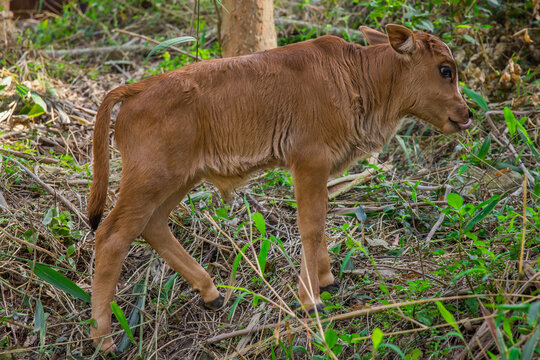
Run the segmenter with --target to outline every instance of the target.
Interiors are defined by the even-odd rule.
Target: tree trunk
[[[0,0],[0,48],[7,48],[8,44],[13,32],[13,25],[11,20],[12,16],[10,9],[10,0]]]
[[[277,46],[277,40],[274,22],[273,9],[273,0],[223,0],[222,3],[225,9],[222,9],[222,47],[223,57],[229,57],[248,54],[258,51],[273,48]]]

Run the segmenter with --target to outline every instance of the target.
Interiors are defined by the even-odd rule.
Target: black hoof
[[[325,314],[324,307],[325,307],[324,304],[321,303],[316,305],[317,311],[320,314]],[[313,307],[309,309],[308,313],[310,316],[314,314],[315,314],[315,308]]]
[[[111,354],[112,354],[114,359],[122,359],[122,352],[116,348]]]
[[[329,285],[322,287],[320,287],[320,293],[327,292],[331,293],[329,294],[334,294],[338,292],[339,288],[339,284],[337,280],[335,279],[333,283]]]
[[[211,301],[207,302],[204,302],[203,300],[203,305],[206,309],[211,310],[216,310],[220,309],[223,305],[224,303],[224,299],[222,295],[220,293],[219,297]]]

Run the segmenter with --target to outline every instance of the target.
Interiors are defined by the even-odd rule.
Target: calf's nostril
[[[472,118],[473,116],[473,114],[471,110],[469,108],[468,110],[468,114],[469,118]]]

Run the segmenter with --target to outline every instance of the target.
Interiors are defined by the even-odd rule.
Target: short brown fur
[[[98,325],[90,333],[99,338],[110,334],[111,314],[110,307],[123,260],[133,239],[140,234],[178,272],[198,291],[207,305],[221,297],[208,273],[185,252],[168,228],[167,221],[169,213],[196,183],[206,179],[215,184],[225,198],[255,170],[271,167],[280,167],[290,170],[293,176],[303,250],[299,290],[300,299],[308,310],[320,303],[319,288],[334,284],[324,234],[327,207],[327,181],[330,175],[340,173],[354,160],[381,148],[393,135],[400,119],[405,115],[415,115],[433,124],[446,133],[453,133],[470,120],[468,109],[457,88],[456,66],[447,47],[436,37],[389,24],[386,35],[366,28],[361,29],[373,46],[362,47],[332,36],[328,36],[241,57],[204,61],[113,90],[105,98],[97,114],[94,138],[94,175],[88,207],[92,227],[97,228],[105,206],[109,172],[109,149],[108,138],[111,109],[118,102],[123,102],[116,120],[115,137],[124,162],[118,202],[96,233],[95,274],[93,284],[92,313]],[[438,68],[443,64],[450,66],[454,74],[452,79],[442,79]],[[105,338],[101,349],[114,349],[111,338]]]

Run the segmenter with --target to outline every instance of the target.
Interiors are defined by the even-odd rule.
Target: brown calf
[[[320,305],[320,288],[335,286],[325,240],[325,220],[327,212],[327,179],[333,174],[339,174],[354,160],[381,148],[392,136],[403,115],[415,115],[449,134],[471,126],[471,114],[458,89],[456,66],[448,47],[434,36],[397,25],[387,25],[387,35],[367,28],[361,28],[371,46],[363,47],[332,36],[328,36],[246,56],[201,62],[110,91],[100,107],[95,124],[94,153],[94,175],[88,207],[92,227],[97,228],[105,206],[109,171],[109,127],[111,110],[116,103],[123,102],[116,120],[115,137],[124,162],[118,203],[95,233],[95,272],[92,291],[92,315],[97,322],[97,328],[92,328],[91,336],[102,338],[110,334],[112,301],[123,260],[133,239],[140,235],[179,273],[199,292],[207,307],[216,308],[222,306],[222,298],[208,273],[183,249],[168,227],[169,213],[195,184],[205,179],[215,184],[225,198],[255,170],[271,167],[284,167],[293,175],[303,253],[299,283],[299,298],[307,310]],[[113,340],[109,337],[103,341],[102,349],[114,349]]]

